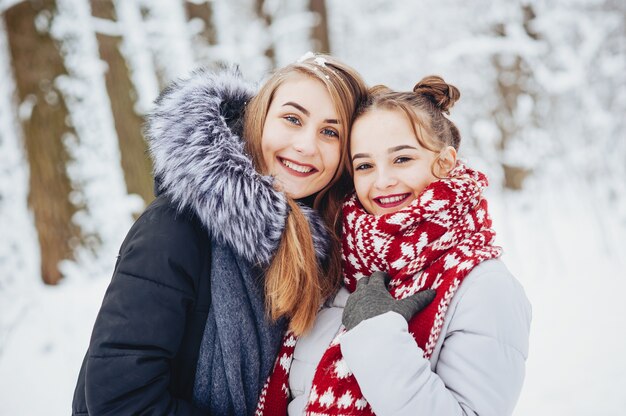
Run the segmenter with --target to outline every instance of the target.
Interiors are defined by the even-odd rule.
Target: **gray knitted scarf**
[[[180,210],[189,209],[196,213],[211,236],[212,261],[211,268],[211,303],[201,344],[194,386],[193,399],[196,405],[218,415],[245,415],[254,412],[259,392],[273,365],[285,325],[283,321],[272,323],[267,319],[264,307],[262,271],[269,263],[282,235],[288,208],[284,195],[273,188],[273,178],[259,174],[246,153],[241,135],[243,110],[255,91],[242,80],[238,71],[230,69],[217,73],[197,70],[190,78],[175,82],[163,91],[147,121],[146,132],[159,192],[167,195]],[[322,221],[310,208],[302,207],[309,219],[318,258],[325,259],[328,237]]]

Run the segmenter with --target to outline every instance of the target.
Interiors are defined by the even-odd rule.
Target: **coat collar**
[[[145,132],[153,162],[156,185],[159,194],[165,194],[180,210],[192,210],[214,238],[232,247],[238,255],[255,264],[265,265],[269,263],[281,239],[288,211],[285,195],[274,189],[272,177],[258,174],[245,150],[241,136],[245,106],[255,93],[255,89],[243,80],[237,69],[227,69],[217,73],[202,70],[196,71],[187,79],[175,81],[161,93],[147,119]],[[310,222],[317,254],[321,260],[326,254],[328,235],[322,221],[311,208],[301,206]]]

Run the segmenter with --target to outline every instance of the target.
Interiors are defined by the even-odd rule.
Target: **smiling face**
[[[449,166],[453,166],[456,159],[456,153],[452,147],[447,147],[440,153],[429,150],[420,145],[408,117],[400,110],[374,109],[364,114],[357,119],[352,127],[350,151],[354,177],[354,186],[359,200],[368,213],[377,215],[395,212],[409,205],[429,184],[438,179],[433,173],[433,166],[437,175],[441,174],[439,161]]]
[[[274,176],[284,192],[296,200],[315,194],[326,186],[334,176],[339,164],[341,147],[340,134],[343,134],[335,106],[325,86],[319,81],[302,74],[293,74],[276,91],[268,111],[263,130],[261,145],[264,160],[268,173]]]

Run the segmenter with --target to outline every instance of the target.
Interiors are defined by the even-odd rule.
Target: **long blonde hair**
[[[264,83],[259,92],[247,105],[244,122],[244,134],[247,150],[259,172],[267,173],[262,151],[261,140],[267,114],[277,89],[293,74],[303,74],[323,83],[330,95],[338,113],[341,145],[339,166],[329,184],[316,194],[313,206],[320,214],[330,232],[331,240],[328,251],[328,261],[322,266],[318,263],[308,221],[294,200],[288,197],[289,211],[282,239],[275,255],[265,275],[265,301],[269,316],[274,319],[287,316],[290,320],[290,329],[299,336],[311,327],[322,301],[337,290],[341,281],[341,260],[339,236],[339,219],[342,200],[350,185],[349,173],[345,170],[348,149],[348,137],[356,108],[367,93],[367,88],[360,75],[352,68],[327,55],[316,55],[289,65],[277,71]]]

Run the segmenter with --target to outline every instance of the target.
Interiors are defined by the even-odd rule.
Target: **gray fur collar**
[[[151,114],[147,118],[146,135],[154,166],[154,172],[159,191],[172,200],[180,211],[190,209],[197,215],[213,237],[233,248],[237,254],[254,264],[267,265],[271,259],[281,238],[288,209],[284,194],[273,189],[273,177],[259,175],[245,151],[241,135],[245,105],[255,93],[255,89],[244,81],[236,68],[216,73],[200,70],[195,72],[187,79],[174,82],[161,93]],[[325,259],[328,236],[322,221],[311,208],[302,207],[310,222],[318,258]]]

